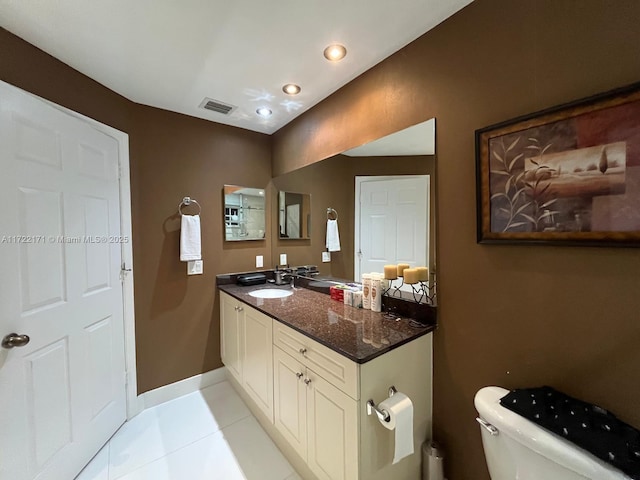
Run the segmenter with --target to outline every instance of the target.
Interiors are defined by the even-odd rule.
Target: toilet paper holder
[[[375,411],[375,413],[381,421],[389,422],[390,418],[390,414],[386,410],[382,409],[382,410],[378,408],[373,399],[369,399],[367,402],[367,415],[372,415]],[[397,394],[397,389],[392,384],[388,391],[389,397],[392,397],[396,392]]]

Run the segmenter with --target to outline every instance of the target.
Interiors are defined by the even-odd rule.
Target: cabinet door
[[[348,396],[316,374],[311,370],[307,369],[307,378],[310,382],[307,387],[308,463],[311,470],[322,480],[358,480],[358,402]]]
[[[242,346],[243,328],[241,316],[238,311],[239,306],[239,302],[221,291],[220,296],[220,301],[221,349],[221,354],[222,360],[225,365],[238,382],[242,385]]]
[[[273,325],[274,344],[281,348],[285,352],[298,359],[308,367],[355,400],[359,399],[358,365],[342,355],[298,332],[284,325],[278,321],[274,320]]]
[[[301,457],[306,460],[307,456],[307,416],[306,403],[307,389],[304,382],[305,376],[305,368],[297,361],[277,347],[273,347],[274,375],[274,423],[280,432]]]
[[[244,315],[243,366],[242,364],[243,384],[245,390],[267,417],[273,423],[273,358],[272,335],[272,319],[250,307],[239,304],[242,309],[240,313]]]

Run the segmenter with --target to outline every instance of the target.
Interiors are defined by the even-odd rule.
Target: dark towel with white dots
[[[545,386],[538,388],[512,390],[499,401],[502,406],[522,416],[552,432],[570,441],[624,472],[635,480],[640,480],[640,431],[621,421],[605,409],[573,398],[550,387]]]

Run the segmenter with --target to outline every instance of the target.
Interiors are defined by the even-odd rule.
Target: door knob
[[[5,336],[2,340],[1,345],[3,348],[10,349],[16,347],[20,347],[24,346],[28,344],[30,340],[29,336],[25,335],[19,335],[15,333],[10,334]]]

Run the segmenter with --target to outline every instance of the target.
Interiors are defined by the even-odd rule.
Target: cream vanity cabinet
[[[274,320],[273,326],[274,344],[274,422],[276,427],[308,465],[319,479],[358,479],[358,437],[357,364],[320,344]],[[352,393],[353,397],[344,392]]]
[[[221,339],[222,359],[232,377],[242,389],[241,396],[250,398],[249,407],[264,414],[263,425],[295,467],[301,463],[310,471],[303,478],[313,475],[319,480],[385,480],[391,478],[418,480],[420,476],[420,445],[431,433],[431,335],[424,335],[365,363],[359,364],[221,291]],[[392,384],[411,397],[414,404],[414,455],[392,466],[394,434],[380,425],[376,417],[366,414],[366,400],[372,398],[377,403],[385,399]]]
[[[272,319],[266,315],[222,292],[220,296],[221,312],[221,357],[228,370],[266,416],[273,422],[273,374]]]

